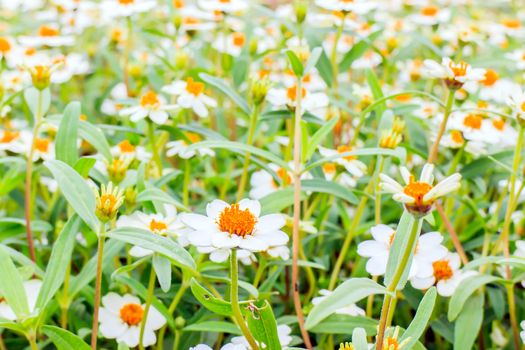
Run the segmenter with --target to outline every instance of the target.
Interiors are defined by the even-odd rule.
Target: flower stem
[[[173,314],[175,311],[177,307],[185,292],[189,286],[190,285],[185,282],[183,282],[180,287],[173,299],[168,309],[169,314]],[[165,325],[159,332],[158,340],[157,345],[157,349],[164,349],[163,345],[163,341],[164,337],[167,327],[167,325]]]
[[[158,176],[162,175],[162,163],[159,152],[158,147],[157,149],[155,134],[154,125],[152,121],[148,120],[147,125],[148,125],[147,129],[149,141],[152,149],[153,159],[156,165],[158,173],[157,172]]]
[[[97,259],[96,277],[95,288],[94,308],[92,328],[91,342],[91,346],[92,350],[97,350],[98,321],[101,295],[101,289],[102,275],[103,255],[105,239],[105,225],[103,222],[101,225],[101,230],[98,236]]]
[[[237,201],[239,201],[243,198],[248,176],[249,165],[251,157],[251,153],[248,151],[245,156],[242,175],[240,180],[239,187],[237,194]],[[254,105],[253,111],[250,117],[250,122],[248,132],[247,140],[246,144],[249,146],[253,145],[255,131],[257,123],[258,107]]]
[[[34,126],[31,147],[27,159],[24,199],[25,205],[24,209],[27,243],[30,257],[33,262],[36,262],[36,257],[31,226],[31,219],[33,210],[32,205],[32,186],[33,164],[33,159],[36,143],[41,122],[42,114],[43,92],[39,89],[38,96],[37,110],[34,119]]]
[[[34,335],[30,335],[28,338],[28,339],[30,346],[31,350],[39,350],[36,340],[36,336]]]
[[[379,177],[380,176],[376,175],[375,188],[375,224],[377,225],[381,223],[381,193],[379,190]],[[384,157],[380,156],[378,156],[378,167],[376,172],[379,174],[383,171],[384,161]]]
[[[389,316],[389,314],[393,314],[394,310],[390,311],[390,308],[392,304],[392,296],[396,291],[399,283],[406,269],[410,268],[408,265],[412,251],[412,247],[414,246],[420,231],[422,223],[422,219],[418,218],[413,221],[410,234],[407,244],[407,249],[404,251],[398,266],[387,288],[387,293],[385,294],[379,322],[379,325],[375,349],[383,349],[383,342]]]
[[[191,174],[191,160],[187,158],[184,162],[184,170],[183,191],[183,202],[184,206],[188,207],[189,205],[189,190]]]
[[[149,280],[146,299],[146,303],[144,311],[144,316],[141,323],[139,337],[139,349],[144,350],[143,342],[143,338],[146,324],[153,297],[155,284],[156,280],[156,275],[155,270],[152,263],[151,267]]]
[[[446,103],[445,107],[444,116],[442,121],[440,125],[440,128],[437,135],[428,157],[428,163],[433,163],[437,157],[440,141],[446,129],[446,127],[452,108],[454,101],[455,90],[451,90],[449,89]]]
[[[252,350],[258,350],[259,348],[256,341],[248,328],[242,315],[241,310],[239,305],[238,294],[238,272],[237,253],[235,249],[232,249],[231,253],[230,262],[231,284],[230,290],[231,294],[231,303],[233,312],[233,316],[250,346]]]
[[[299,274],[299,267],[298,262],[299,256],[300,234],[299,229],[301,210],[301,179],[300,179],[302,167],[301,160],[301,141],[302,137],[301,132],[302,131],[301,124],[302,111],[301,102],[302,81],[301,77],[297,77],[296,96],[295,116],[293,154],[293,161],[294,195],[293,218],[293,224],[292,241],[293,245],[292,260],[292,285],[294,304],[302,337],[305,345],[309,350],[312,349],[310,338],[304,326],[304,319],[299,292],[299,284],[298,280]]]

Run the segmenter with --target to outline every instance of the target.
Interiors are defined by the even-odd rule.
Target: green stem
[[[183,282],[181,285],[168,309],[169,314],[173,314],[175,311],[177,307],[185,292],[189,286],[187,283]],[[157,349],[161,349],[160,350],[164,349],[163,345],[163,341],[164,337],[167,327],[167,325],[164,325],[162,329],[159,332],[158,340],[157,345]]]
[[[144,350],[143,342],[143,338],[146,324],[153,297],[155,284],[156,280],[156,275],[155,270],[152,263],[151,267],[149,280],[146,299],[146,303],[144,311],[144,316],[141,322],[139,337],[139,349]]]
[[[150,120],[148,120],[147,125],[147,131],[150,145],[152,149],[153,159],[156,165],[159,177],[162,173],[162,163],[159,152],[156,142],[154,126],[153,122]]]
[[[98,236],[97,259],[95,290],[94,307],[92,329],[91,342],[91,346],[92,350],[97,350],[98,321],[100,304],[101,294],[102,271],[103,263],[103,255],[105,239],[105,223],[101,223],[101,228]]]
[[[237,194],[237,201],[239,201],[243,198],[245,189],[247,182],[249,165],[251,157],[251,153],[247,152],[245,156],[242,175],[240,180],[239,187]],[[253,145],[254,138],[257,122],[258,110],[258,106],[256,104],[250,117],[250,122],[248,130],[247,143],[248,147]]]
[[[379,177],[380,176],[376,175],[375,188],[375,224],[377,225],[381,223],[381,193],[379,189]],[[384,160],[385,160],[383,156],[378,156],[378,162],[379,164],[377,169],[377,173],[380,174],[383,170],[384,164]]]
[[[34,336],[29,336],[28,339],[31,349],[32,350],[39,350],[36,340],[36,336],[32,335]]]
[[[406,269],[409,268],[408,264],[412,254],[412,250],[418,237],[422,223],[422,218],[416,218],[412,224],[410,235],[407,244],[405,251],[404,251],[398,266],[387,288],[387,292],[385,295],[382,309],[379,324],[378,332],[376,340],[376,349],[383,349],[383,342],[388,320],[388,316],[391,312],[390,307],[392,303],[392,296],[396,291],[399,283]]]
[[[191,160],[187,158],[184,162],[185,167],[184,170],[183,191],[183,202],[184,206],[188,207],[189,205],[189,190],[191,175]]]
[[[438,153],[439,145],[441,139],[446,129],[447,122],[451,112],[454,101],[455,90],[449,89],[446,103],[445,107],[444,116],[442,121],[440,125],[440,128],[437,135],[428,157],[428,163],[433,163],[437,157]]]
[[[238,292],[238,272],[237,253],[235,249],[232,249],[231,254],[230,261],[231,283],[231,303],[233,312],[233,316],[250,346],[252,350],[258,350],[259,348],[256,341],[248,328],[242,315],[241,310],[239,305]]]

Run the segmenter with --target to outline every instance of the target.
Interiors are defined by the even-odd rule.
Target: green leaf
[[[425,294],[423,298],[420,303],[415,316],[411,322],[409,326],[400,338],[400,343],[406,339],[410,339],[409,340],[406,346],[406,350],[410,349],[416,344],[418,340],[422,335],[427,326],[433,311],[437,295],[436,288],[432,286]]]
[[[308,161],[311,157],[319,145],[326,137],[332,130],[339,120],[338,116],[331,119],[327,122],[320,128],[316,132],[309,140],[305,157],[305,160]]]
[[[331,63],[324,49],[321,53],[319,60],[317,62],[316,67],[319,72],[320,75],[325,82],[329,88],[332,87],[333,81],[333,71]]]
[[[124,343],[123,342],[119,342],[118,345],[118,346],[117,350],[130,350],[128,346]]]
[[[92,169],[96,162],[96,158],[85,157],[81,157],[83,158],[78,159],[74,165],[73,167],[82,177],[87,178],[91,169]]]
[[[183,331],[201,332],[205,332],[224,333],[236,335],[242,335],[242,333],[237,326],[229,322],[221,321],[203,321],[205,322],[200,322],[189,325],[184,328]]]
[[[270,303],[266,300],[254,303],[253,308],[251,308],[245,312],[249,328],[256,340],[265,344],[266,344],[267,348],[274,350],[278,350],[282,349],[278,336],[277,325]]]
[[[355,350],[368,350],[368,344],[366,336],[366,331],[362,328],[355,328],[352,334],[352,346],[353,344]]]
[[[80,136],[84,139],[102,154],[108,161],[112,159],[112,157],[109,144],[104,134],[100,128],[86,121],[80,121],[78,131]]]
[[[449,321],[455,320],[465,306],[465,304],[469,298],[471,298],[472,294],[481,287],[485,285],[503,279],[490,275],[475,275],[466,278],[459,284],[451,298],[449,304],[448,313],[448,317]]]
[[[62,119],[59,126],[55,141],[55,145],[56,159],[60,160],[71,166],[74,166],[78,158],[77,137],[79,120],[81,111],[79,102],[72,102],[67,105],[64,111]]]
[[[266,214],[276,213],[280,212],[284,209],[289,207],[293,205],[294,197],[293,199],[294,191],[293,187],[286,187],[288,188],[281,189],[269,194],[266,196],[260,199],[261,206],[263,215]],[[301,200],[307,199],[306,193],[302,192],[301,195]]]
[[[312,68],[316,65],[323,51],[324,50],[320,47],[316,47],[311,52],[307,62],[306,63],[304,70],[304,74],[308,74]]]
[[[6,300],[8,305],[11,307],[18,319],[29,314],[29,308],[27,298],[22,279],[10,256],[4,248],[0,247],[0,293]]]
[[[348,70],[351,66],[353,62],[361,57],[367,50],[375,39],[381,34],[382,30],[370,34],[367,38],[363,39],[354,45],[344,56],[342,60],[339,64],[339,71],[343,72]]]
[[[22,325],[16,322],[10,321],[6,319],[0,318],[0,329],[7,329],[25,336],[27,331],[25,327]]]
[[[43,281],[36,303],[36,308],[44,308],[53,297],[64,281],[66,271],[70,263],[72,253],[76,240],[76,236],[79,230],[81,222],[78,216],[74,214],[68,221],[62,230],[54,244]]]
[[[296,77],[302,77],[304,73],[304,68],[302,63],[295,53],[295,52],[291,50],[288,50],[285,52],[291,65],[293,71]]]
[[[321,321],[321,322],[311,329],[310,332],[318,334],[349,334],[353,330],[360,327],[364,329],[369,335],[374,335],[377,331],[378,322],[375,320],[367,317],[359,316],[352,316],[344,314],[334,314]]]
[[[149,201],[161,203],[171,204],[179,208],[185,208],[184,205],[160,189],[155,187],[149,187],[144,190],[137,195],[136,202],[145,202]]]
[[[65,163],[59,160],[49,160],[44,162],[44,164],[52,173],[62,193],[68,202],[75,211],[90,228],[96,233],[98,233],[100,223],[95,214],[96,202],[94,194],[85,181],[75,170]]]
[[[382,91],[381,86],[376,75],[373,70],[367,68],[366,73],[367,81],[371,90],[373,96],[376,101],[383,98],[384,96]],[[386,102],[383,102],[378,104],[376,108],[377,110],[378,115],[381,116],[385,113],[386,109]]]
[[[58,327],[47,325],[42,326],[42,330],[51,340],[54,343],[58,350],[89,350],[92,348],[86,344],[81,338],[74,334],[68,331]]]
[[[232,99],[239,108],[247,115],[251,115],[251,109],[245,99],[240,96],[240,95],[227,85],[225,83],[222,79],[217,78],[205,73],[200,73],[199,76],[202,80],[218,89]]]
[[[483,320],[484,304],[484,293],[479,293],[470,298],[465,304],[455,323],[454,334],[454,350],[468,350],[472,349],[479,332]]]
[[[151,250],[160,254],[171,260],[174,264],[180,267],[185,268],[195,269],[195,263],[191,255],[177,243],[170,239],[162,236],[151,233],[150,231],[134,227],[120,227],[107,233],[107,237],[111,238],[147,249]]]
[[[344,186],[334,182],[319,178],[313,179],[301,180],[302,187],[302,191],[310,191],[314,192],[330,194],[340,198],[349,202],[349,203],[356,204],[359,202],[356,196],[351,190]]]
[[[319,304],[315,305],[308,316],[305,325],[306,329],[311,329],[327,317],[335,312],[336,310],[354,303],[372,294],[383,294],[387,293],[387,289],[372,280],[367,278],[351,278],[340,285],[328,296],[322,300]]]
[[[231,150],[242,151],[243,154],[247,152],[258,156],[278,165],[283,168],[290,171],[291,170],[288,164],[283,160],[277,156],[269,152],[256,147],[247,145],[242,143],[229,141],[202,141],[191,145],[187,148],[187,152],[194,151],[201,148],[221,148]]]
[[[198,301],[207,309],[217,314],[225,316],[232,316],[233,314],[231,303],[217,298],[211,293],[199,284],[196,279],[192,278],[190,282],[190,286],[193,294]]]
[[[45,115],[49,109],[51,100],[51,96],[49,88],[43,90],[39,90],[33,87],[29,87],[24,90],[24,98],[33,116],[37,116],[38,113],[41,117]],[[40,108],[38,107],[40,103]]]
[[[171,286],[172,271],[171,270],[171,261],[154,253],[152,262],[161,288],[164,292],[168,292]]]

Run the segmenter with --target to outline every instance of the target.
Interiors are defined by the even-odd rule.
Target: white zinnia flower
[[[365,310],[364,310],[355,304],[350,304],[346,306],[341,308],[340,308],[335,311],[336,314],[348,315],[353,316],[365,316]],[[322,288],[319,292],[320,296],[312,298],[312,303],[313,305],[317,305],[328,296],[332,294],[332,291],[327,290]]]
[[[434,78],[444,79],[447,84],[450,88],[457,89],[461,87],[465,83],[469,81],[482,81],[485,77],[485,69],[473,68],[466,62],[454,63],[449,57],[443,58],[441,63],[428,59],[424,61],[424,66],[423,71],[428,76]]]
[[[213,108],[217,107],[217,101],[203,93],[204,89],[204,83],[200,82],[195,82],[192,78],[188,78],[186,81],[178,80],[162,88],[162,91],[166,92],[166,93],[178,96],[177,103],[181,108],[191,108],[199,117],[203,118],[208,116],[208,111],[207,106]]]
[[[178,105],[169,105],[165,103],[165,99],[152,91],[147,91],[140,99],[139,105],[126,108],[120,111],[120,115],[125,116],[130,116],[130,121],[137,122],[147,117],[157,124],[163,124],[167,121],[169,116],[167,112],[169,110],[177,109]]]

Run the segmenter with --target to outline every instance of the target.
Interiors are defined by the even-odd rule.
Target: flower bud
[[[132,160],[131,158],[115,158],[110,162],[106,162],[106,165],[109,178],[111,181],[117,184],[121,182],[125,177]]]
[[[258,43],[256,38],[252,38],[249,43],[249,54],[252,56],[256,55],[258,50]]]
[[[41,65],[37,65],[37,66],[32,67],[29,71],[31,75],[33,86],[39,90],[43,90],[47,88],[50,84],[51,72],[51,68],[48,66]]]
[[[258,106],[259,105],[263,103],[266,97],[268,91],[270,87],[270,81],[266,78],[262,78],[264,79],[259,79],[253,80],[250,88],[250,92],[251,98],[254,104]]]
[[[402,139],[402,135],[400,133],[396,132],[392,129],[393,130],[384,130],[381,135],[379,142],[379,147],[383,148],[394,149],[398,146]]]
[[[294,2],[294,11],[297,23],[301,24],[305,21],[307,13],[308,7],[307,3],[304,1],[299,1],[301,0]]]
[[[186,322],[184,318],[180,316],[177,316],[175,320],[175,326],[177,329],[181,329],[185,327]]]
[[[102,184],[100,191],[95,191],[96,203],[95,213],[99,220],[103,223],[107,222],[115,218],[118,212],[119,207],[123,204],[124,200],[123,191],[116,186],[114,187],[112,181],[106,186]]]
[[[180,70],[184,69],[187,65],[189,60],[189,56],[186,51],[178,51],[175,56],[175,68],[179,70]]]

